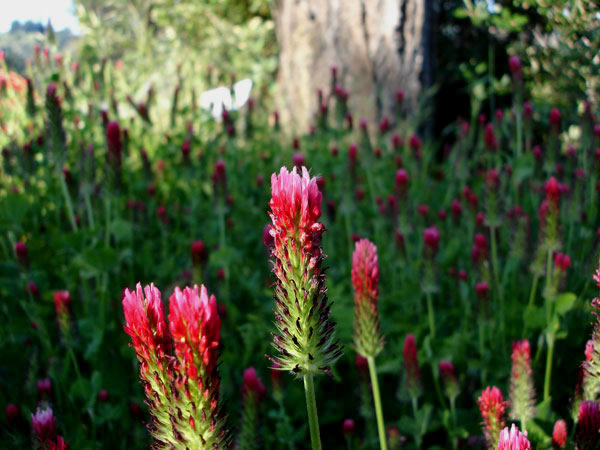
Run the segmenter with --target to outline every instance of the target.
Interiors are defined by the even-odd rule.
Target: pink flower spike
[[[559,109],[557,108],[553,108],[550,112],[549,117],[549,121],[551,126],[555,131],[559,131],[561,123],[561,114]]]
[[[53,410],[49,407],[43,410],[38,407],[35,414],[31,414],[33,427],[38,439],[38,441],[44,443],[55,438],[56,436],[56,419],[53,415]]]
[[[439,244],[440,236],[439,229],[435,226],[431,226],[433,227],[426,228],[423,233],[424,242],[425,244],[425,248],[429,251],[434,255],[437,253]]]
[[[54,292],[54,301],[55,309],[57,314],[62,314],[68,312],[71,301],[71,297],[68,290],[61,290]]]
[[[519,429],[513,423],[509,431],[508,427],[503,429],[500,435],[497,447],[498,450],[531,450],[531,445],[527,438],[527,433],[522,434]]]
[[[186,287],[182,290],[177,286],[169,300],[169,329],[173,337],[175,353],[182,362],[189,377],[194,380],[198,378],[197,365],[193,354],[199,354],[206,373],[212,374],[217,362],[217,349],[220,339],[221,321],[217,311],[216,299],[214,295],[209,298],[206,288],[203,284],[200,289],[196,285],[192,288]]]
[[[380,333],[377,307],[378,299],[379,265],[376,245],[366,239],[360,239],[355,246],[351,275],[355,300],[354,341],[357,352],[366,357],[374,357],[383,349],[383,338]]]
[[[598,430],[600,429],[600,409],[597,403],[593,401],[583,401],[580,405],[576,429],[576,440],[579,449],[596,449],[600,441],[600,434]]]
[[[138,283],[135,291],[125,290],[122,302],[126,324],[123,329],[132,337],[133,346],[144,371],[147,367],[147,361],[151,358],[159,361],[170,350],[169,333],[165,319],[165,314],[160,292],[153,284],[143,287]]]
[[[488,446],[493,447],[498,440],[500,432],[505,427],[505,412],[507,405],[503,398],[502,393],[496,386],[488,387],[482,393],[478,399],[478,403],[483,421],[482,426],[483,430]]]
[[[406,373],[406,385],[411,397],[416,397],[420,394],[421,388],[421,377],[417,353],[417,345],[415,337],[413,334],[408,334],[405,339],[403,349],[404,364]]]
[[[20,241],[15,244],[15,251],[17,259],[19,263],[26,267],[29,265],[28,255],[28,251],[27,247],[25,243],[21,241]]]
[[[521,62],[518,56],[517,55],[513,55],[509,57],[509,66],[511,73],[513,77],[519,79],[522,75]]]
[[[19,418],[20,414],[19,409],[15,404],[8,404],[5,408],[6,418],[8,423],[10,423],[15,421]]]
[[[375,307],[377,304],[378,292],[379,270],[377,249],[373,243],[366,239],[361,239],[356,243],[353,257],[353,261],[351,277],[355,293],[355,296],[362,298],[373,300]]]
[[[556,421],[553,429],[552,438],[552,444],[554,449],[562,449],[566,448],[567,434],[567,429],[566,422],[561,419]]]
[[[279,175],[273,174],[271,179],[272,189],[272,197],[270,204],[272,211],[271,216],[276,218],[280,221],[288,235],[293,235],[295,225],[303,231],[308,232],[310,228],[314,227],[321,214],[321,204],[322,196],[318,188],[315,177],[311,179],[305,166],[301,168],[301,177],[297,172],[296,166],[290,173],[287,168],[282,167]]]
[[[258,376],[254,367],[250,367],[245,369],[243,373],[243,381],[242,392],[245,402],[250,395],[259,402],[263,398],[266,393],[266,389],[261,380]]]
[[[349,437],[353,434],[355,426],[355,424],[354,420],[350,419],[345,419],[343,423],[343,430],[344,436]]]

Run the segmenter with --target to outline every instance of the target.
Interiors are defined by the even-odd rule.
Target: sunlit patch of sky
[[[74,13],[74,8],[72,0],[3,0],[2,12],[0,15],[0,32],[8,32],[14,20],[25,22],[29,20],[45,24],[50,20],[55,30],[60,30],[66,28],[70,28],[72,32],[78,34],[80,30],[78,21]]]

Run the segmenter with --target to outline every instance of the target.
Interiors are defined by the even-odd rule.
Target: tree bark
[[[397,89],[403,89],[405,93],[405,107],[408,112],[415,110],[420,93],[431,83],[431,30],[432,0],[280,0],[274,12],[276,30],[280,48],[278,80],[278,105],[282,121],[289,123],[298,132],[306,131],[318,108],[316,91],[321,88],[326,94],[330,89],[332,65],[338,69],[338,84],[350,93],[349,108],[360,118],[366,118],[371,124],[385,115],[393,117]]]

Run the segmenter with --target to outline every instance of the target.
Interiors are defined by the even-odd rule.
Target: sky
[[[9,31],[12,21],[15,20],[22,22],[29,20],[46,24],[49,18],[56,31],[68,27],[75,33],[79,33],[78,21],[74,14],[74,9],[72,0],[0,0],[2,12],[0,15],[0,32],[5,32]]]

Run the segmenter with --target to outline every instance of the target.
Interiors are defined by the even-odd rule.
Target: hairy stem
[[[316,403],[313,375],[304,375],[304,383],[306,402],[312,446],[313,450],[321,450],[321,444],[317,410]]]
[[[381,450],[387,450],[386,433],[380,394],[379,386],[374,358],[370,356],[371,357],[367,357],[372,387],[372,390],[375,408],[380,445]]]

